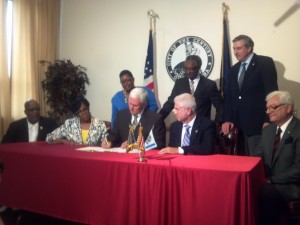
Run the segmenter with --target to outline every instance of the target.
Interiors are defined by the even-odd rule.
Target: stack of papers
[[[126,153],[126,149],[120,148],[114,148],[106,149],[101,147],[93,146],[89,146],[85,147],[77,148],[75,149],[79,151],[94,152],[111,152],[122,153]],[[138,151],[136,148],[135,150],[128,152],[131,153],[138,153]]]

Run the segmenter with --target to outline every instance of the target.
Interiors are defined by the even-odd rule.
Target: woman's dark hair
[[[130,78],[134,78],[133,77],[132,73],[128,70],[124,70],[120,72],[119,76],[120,80],[124,75],[128,75]]]
[[[74,101],[73,100],[71,106],[71,110],[75,115],[76,113],[80,108],[82,103],[83,104],[88,108],[89,108],[90,104],[88,100],[82,96],[77,97]]]

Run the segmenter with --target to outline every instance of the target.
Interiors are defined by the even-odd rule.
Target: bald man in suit
[[[197,55],[191,55],[186,58],[184,63],[185,71],[185,77],[176,80],[170,96],[168,98],[159,113],[163,116],[164,120],[174,108],[174,98],[178,95],[185,93],[188,93],[194,95],[196,103],[196,113],[209,119],[211,118],[211,110],[212,104],[216,109],[216,114],[214,119],[218,124],[222,123],[223,119],[223,100],[217,87],[216,82],[209,79],[205,77],[201,74],[201,68],[202,62],[201,58]],[[190,82],[193,82],[193,90],[191,90]]]
[[[294,111],[294,107],[292,97],[288,92],[282,91],[274,91],[267,95],[267,113],[271,123],[263,129],[260,143],[256,150],[255,155],[263,158],[265,169],[265,184],[261,187],[259,200],[260,206],[260,225],[279,225],[280,213],[285,202],[292,200],[300,200],[300,120],[293,115]]]
[[[9,127],[1,142],[2,143],[28,142],[37,141],[45,141],[46,135],[54,130],[57,126],[56,122],[52,119],[40,116],[40,107],[37,101],[33,100],[27,100],[24,105],[24,113],[26,114],[26,118],[23,118],[19,120],[12,122]]]

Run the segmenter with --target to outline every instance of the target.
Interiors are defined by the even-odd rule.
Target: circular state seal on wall
[[[214,62],[214,57],[213,52],[209,44],[204,40],[198,37],[194,36],[187,36],[179,39],[172,45],[167,53],[166,60],[166,68],[169,75],[172,79],[174,81],[183,77],[184,77],[184,62],[187,56],[192,55],[197,55],[201,58],[202,62],[201,70],[201,74],[208,78],[213,68]]]

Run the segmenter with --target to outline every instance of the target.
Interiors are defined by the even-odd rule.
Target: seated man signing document
[[[139,130],[142,126],[142,135],[146,143],[150,139],[154,141],[152,147],[147,148],[147,144],[145,144],[146,150],[153,149],[160,149],[165,147],[166,131],[166,127],[161,115],[155,112],[151,111],[146,107],[147,105],[148,94],[144,88],[134,88],[130,93],[128,103],[129,108],[121,110],[117,114],[116,121],[115,125],[106,140],[103,141],[101,146],[104,148],[116,147],[127,148],[128,144],[128,139],[130,127],[133,131],[135,141],[138,137]]]

